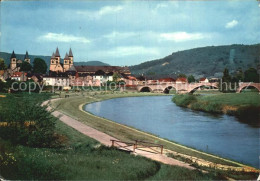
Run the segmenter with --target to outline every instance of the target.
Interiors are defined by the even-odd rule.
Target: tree
[[[222,81],[228,83],[231,81],[231,76],[229,75],[229,71],[226,67],[223,72],[223,74]]]
[[[185,74],[181,73],[178,75],[178,78],[186,78],[187,76]]]
[[[189,83],[194,82],[195,82],[195,79],[193,75],[189,75],[188,77],[188,81]]]
[[[244,74],[242,68],[238,68],[234,77],[233,76],[233,81],[231,82],[237,82],[245,80],[244,79]]]
[[[245,76],[244,79],[245,82],[255,82],[255,83],[259,82],[259,74],[258,74],[256,69],[252,68],[249,68],[249,69],[245,71],[244,76]]]
[[[0,70],[6,70],[7,68],[6,64],[5,63],[3,58],[0,58]]]
[[[22,63],[20,67],[20,71],[28,72],[32,70],[32,68],[31,64],[25,61],[23,62]]]
[[[113,82],[116,82],[117,84],[119,77],[120,79],[120,77],[119,73],[115,72],[113,75]]]
[[[33,72],[36,73],[45,74],[47,70],[47,65],[43,59],[39,58],[35,58],[33,64]]]

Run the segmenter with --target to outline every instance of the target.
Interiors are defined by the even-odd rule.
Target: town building
[[[12,76],[11,77],[12,80],[19,81],[26,81],[27,79],[27,73],[23,72],[14,72]]]
[[[184,77],[180,77],[176,79],[176,83],[179,84],[180,84],[183,83],[181,84],[188,83],[187,78]]]
[[[11,56],[10,59],[10,64],[8,68],[8,73],[11,75],[13,75],[14,72],[18,72],[20,71],[20,67],[23,61],[19,59],[17,60],[15,52],[13,51]],[[27,50],[24,58],[24,61],[28,62],[29,63],[30,63],[30,59],[28,53],[28,52]]]
[[[56,48],[56,52],[52,54],[50,62],[50,72],[65,72],[69,70],[69,69],[73,64],[73,54],[71,49],[70,47],[69,54],[66,53],[64,59],[63,63],[61,63],[61,59],[58,47]]]
[[[70,85],[70,81],[68,77],[55,77],[49,76],[45,76],[44,75],[43,80],[44,85],[49,86],[57,86],[66,87]]]
[[[209,80],[208,79],[204,77],[205,78],[200,78],[199,81],[199,83],[209,83]]]

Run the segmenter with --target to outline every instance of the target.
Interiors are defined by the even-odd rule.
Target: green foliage
[[[33,72],[36,73],[45,74],[47,71],[47,65],[45,61],[43,59],[39,58],[35,58],[33,64]]]
[[[182,73],[178,75],[178,78],[184,78],[188,77],[184,74]]]
[[[120,74],[118,72],[114,72],[113,77],[113,82],[118,82],[119,77],[120,79]]]
[[[3,58],[0,58],[0,70],[6,70],[7,68],[7,67]]]
[[[226,67],[223,72],[222,82],[223,80],[223,82],[227,82],[227,83],[231,81],[231,76],[229,75],[229,71]]]
[[[244,81],[247,82],[253,82],[258,83],[259,81],[259,74],[258,74],[256,69],[252,68],[249,68],[249,69],[245,71],[244,76],[245,74]]]
[[[22,94],[16,95],[9,95],[1,101],[0,122],[5,122],[8,124],[4,126],[0,126],[1,137],[5,139],[9,140],[14,143],[19,144],[37,147],[47,147],[52,146],[54,139],[55,118],[47,111],[46,112],[46,107],[43,107],[37,102],[45,97],[44,96],[38,100],[34,100],[39,96],[34,95]]]
[[[187,78],[189,83],[195,82],[195,79],[193,75],[189,75],[188,78]]]
[[[197,99],[196,97],[198,96],[186,94],[180,94],[182,95],[177,95],[173,96],[172,100],[175,104],[176,102],[176,105],[184,107],[186,107],[191,104],[191,103],[196,101]]]
[[[211,46],[175,52],[170,55],[160,59],[148,61],[131,67],[130,68],[132,74],[146,74],[149,72],[156,72],[161,75],[167,75],[172,74],[178,72],[183,72],[188,75],[192,74],[196,77],[202,74],[203,71],[204,76],[208,77],[210,76],[219,77],[223,71],[224,67],[229,67],[230,72],[236,71],[239,67],[246,69],[250,67],[254,67],[256,68],[259,63],[258,59],[259,54],[260,44],[253,45],[238,45],[216,46]],[[232,63],[232,61],[229,61],[229,53],[231,49],[235,49],[235,53],[236,53],[234,61],[236,63]],[[166,63],[167,63],[167,66],[161,66]]]
[[[23,61],[20,67],[20,71],[28,72],[32,70],[32,68],[31,64],[25,61]]]

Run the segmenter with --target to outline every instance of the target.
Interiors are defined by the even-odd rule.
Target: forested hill
[[[85,62],[75,62],[73,63],[77,66],[81,65],[96,66],[109,66],[109,64],[104,63],[100,61],[89,61]],[[50,64],[50,60],[51,56],[34,55],[30,55],[29,53],[30,60],[31,58],[31,63],[33,63],[33,60],[36,58],[40,58],[44,60],[48,66],[48,68]],[[8,66],[10,64],[10,60],[11,54],[12,53],[0,52],[0,58],[3,58],[5,62],[6,65]],[[19,59],[24,60],[24,58],[25,54],[16,54],[17,61]],[[61,59],[61,62],[63,62],[63,59]]]
[[[250,67],[256,68],[260,63],[260,44],[256,44],[254,45],[239,45],[217,46],[212,46],[192,49],[188,50],[180,51],[174,53],[161,59],[154,60],[142,63],[138,65],[132,66],[131,65],[130,69],[133,74],[150,74],[177,75],[181,73],[187,74],[187,75],[191,74],[196,77],[200,77],[204,76],[208,77],[212,76],[217,77],[221,77],[224,68],[228,68],[231,73],[240,68],[244,70]]]

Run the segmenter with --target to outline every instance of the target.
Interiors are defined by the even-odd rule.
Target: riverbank
[[[49,146],[43,146],[39,147],[31,145],[23,144],[19,141],[13,142],[9,139],[4,139],[2,134],[0,140],[0,178],[4,178],[10,180],[70,180],[74,179],[79,180],[165,180],[182,180],[180,179],[191,180],[195,179],[204,180],[214,180],[225,179],[225,177],[211,173],[205,173],[195,170],[191,170],[176,166],[171,166],[159,163],[143,157],[137,156],[112,148],[102,145],[97,141],[80,133],[57,119],[56,118],[53,127],[55,134],[58,138],[57,143]],[[10,103],[13,99],[23,105],[27,105],[23,108],[38,117],[40,116],[35,112],[35,108],[44,100],[51,95],[41,94],[34,95],[24,94],[6,94],[6,97],[1,97],[0,104],[1,110],[5,110],[6,116],[9,112],[11,107]],[[10,121],[11,118],[21,121],[21,117],[9,115],[5,120],[0,119],[1,122]],[[72,93],[70,96],[74,96],[79,98],[77,94]],[[4,125],[4,129],[12,128]],[[252,174],[246,178],[254,178]],[[21,129],[17,128],[18,136]],[[51,117],[50,113],[46,112],[47,115]],[[46,111],[44,107],[42,109]],[[42,137],[43,135],[38,135]]]
[[[62,112],[90,126],[108,134],[117,138],[121,140],[126,141],[142,140],[151,141],[159,144],[163,144],[166,148],[178,152],[176,153],[181,153],[209,161],[214,164],[220,164],[239,167],[244,165],[235,162],[212,155],[195,150],[175,143],[174,142],[159,138],[153,135],[145,133],[141,131],[110,121],[106,119],[95,116],[84,111],[82,111],[82,106],[85,104],[103,100],[120,97],[141,96],[146,96],[163,95],[165,94],[141,93],[122,93],[120,92],[116,94],[100,93],[91,93],[79,94],[73,97],[61,100],[53,103],[53,107],[57,110]],[[78,109],[80,106],[81,110]]]
[[[260,95],[256,92],[241,93],[239,94],[235,93],[215,94],[200,96],[202,95],[191,95],[187,94],[179,95],[175,95],[172,100],[177,105],[183,107],[189,108],[193,110],[219,114],[225,114],[232,115],[238,117],[241,121],[249,124],[253,126],[260,127],[259,119],[260,101]]]

